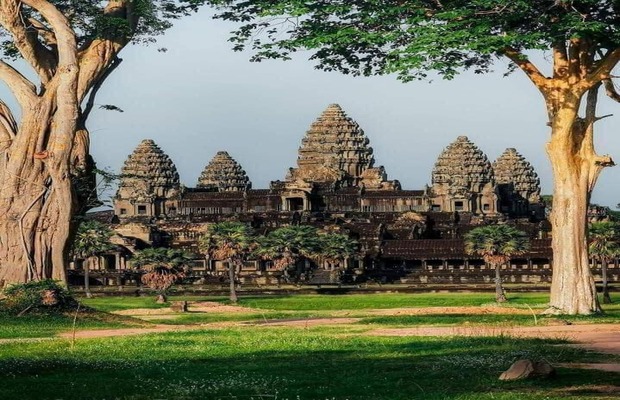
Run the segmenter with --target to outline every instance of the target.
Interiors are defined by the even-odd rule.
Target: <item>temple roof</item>
[[[479,149],[465,136],[459,136],[456,140],[444,149],[438,158],[432,173],[432,180],[433,184],[448,184],[456,190],[469,191],[473,184],[484,184],[493,181],[493,170],[491,164],[485,154]]]
[[[395,259],[461,259],[479,259],[480,257],[476,255],[468,255],[465,251],[465,242],[461,239],[426,239],[422,240],[389,240],[385,241],[382,248],[384,257]],[[524,254],[513,258],[547,258],[551,257],[551,246],[550,239],[532,239],[530,249]]]
[[[298,157],[297,168],[292,168],[286,180],[303,179],[307,181],[322,182],[332,182],[341,180],[348,176],[359,179],[362,173],[374,165],[373,151],[369,144],[369,140],[356,122],[347,116],[340,106],[332,103],[311,125],[302,141]]]
[[[232,158],[226,151],[219,151],[204,169],[198,181],[197,187],[209,189],[222,192],[239,191],[245,191],[251,188],[251,183],[246,173],[238,162]]]
[[[147,139],[141,142],[136,148],[132,154],[128,156],[121,170],[121,177],[119,185],[119,190],[117,195],[126,198],[144,199],[154,197],[167,197],[177,193],[179,186],[179,176],[176,168],[173,162],[157,145],[153,140]]]
[[[519,153],[513,148],[508,148],[493,164],[496,183],[501,184],[512,184],[515,192],[531,202],[540,202],[540,181],[531,164]]]

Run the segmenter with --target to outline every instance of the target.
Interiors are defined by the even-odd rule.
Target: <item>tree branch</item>
[[[93,86],[89,94],[88,100],[81,117],[83,121],[87,120],[94,106],[94,103],[97,93],[106,79],[121,63],[122,59],[118,57],[115,57],[109,67],[104,72],[96,81]]]
[[[507,47],[503,49],[502,54],[506,56],[521,69],[541,92],[545,95],[548,87],[547,82],[548,78],[544,76],[536,66],[521,52],[511,47]]]
[[[64,67],[77,67],[77,47],[75,34],[71,27],[69,22],[63,14],[52,4],[45,0],[22,0],[23,3],[38,11],[41,15],[50,25],[57,40],[58,52],[58,64]]]
[[[620,95],[617,91],[613,82],[611,78],[607,79],[605,79],[601,82],[603,82],[606,93],[606,95],[612,99],[617,102],[620,102]]]
[[[28,109],[36,97],[36,88],[34,84],[28,80],[19,72],[9,64],[1,60],[0,61],[0,78],[9,88],[16,98],[22,109]]]
[[[4,102],[0,100],[0,152],[4,152],[5,150],[9,148],[17,132],[17,125],[12,113],[8,106]]]
[[[110,0],[103,10],[104,17],[117,18],[121,18],[126,19],[129,24],[130,32],[128,35],[119,35],[118,32],[111,32],[103,38],[94,40],[82,48],[79,54],[80,66],[80,74],[78,86],[78,97],[81,102],[105,72],[112,64],[120,51],[128,44],[138,24],[138,20],[135,14],[132,10],[132,2],[127,0]]]
[[[53,32],[49,29],[40,21],[36,19],[31,17],[28,21],[31,23],[32,27],[36,29],[39,36],[45,41],[45,45],[49,47],[55,47],[57,44],[56,38]]]
[[[23,14],[21,8],[22,1],[10,0],[0,0],[0,24],[10,33],[13,38],[13,42],[24,60],[30,64],[37,74],[43,85],[47,83],[53,75],[56,63],[55,55],[48,49],[39,42],[37,29],[29,29],[25,26]],[[24,1],[23,4],[29,4]]]
[[[591,87],[602,80],[610,78],[610,74],[613,69],[620,61],[620,47],[609,51],[597,62],[595,63],[595,67],[590,74],[587,75],[586,81]]]

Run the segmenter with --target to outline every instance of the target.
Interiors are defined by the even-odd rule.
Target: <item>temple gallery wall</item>
[[[466,255],[462,235],[479,225],[494,223],[509,223],[528,233],[531,239],[531,250],[507,265],[507,280],[517,282],[544,282],[549,280],[551,272],[550,226],[545,216],[545,205],[541,200],[539,179],[531,164],[514,148],[509,148],[493,162],[465,136],[459,136],[440,153],[431,174],[431,184],[419,189],[403,189],[398,180],[390,180],[384,167],[376,165],[369,139],[359,125],[336,104],[332,104],[313,122],[301,140],[296,166],[289,168],[282,180],[271,181],[269,188],[255,189],[242,166],[227,151],[220,151],[207,163],[194,188],[182,187],[174,162],[151,140],[142,141],[124,163],[118,190],[113,200],[115,210],[90,215],[111,224],[117,235],[118,251],[101,259],[101,271],[110,271],[108,281],[122,281],[133,251],[148,246],[183,248],[197,255],[194,269],[196,280],[207,280],[220,276],[225,267],[221,260],[207,260],[197,252],[197,240],[209,224],[226,220],[244,221],[262,232],[293,224],[310,224],[319,228],[332,227],[346,233],[358,241],[360,247],[357,255],[334,275],[333,266],[314,264],[306,261],[299,275],[290,279],[303,279],[308,283],[324,281],[349,281],[380,280],[419,284],[440,283],[468,283],[490,281],[493,275],[479,258]],[[274,271],[269,260],[253,260],[241,274],[241,279],[248,282],[265,283],[282,280],[282,271]],[[618,265],[611,274],[613,279],[618,279]]]

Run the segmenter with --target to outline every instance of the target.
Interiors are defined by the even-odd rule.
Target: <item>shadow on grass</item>
[[[332,329],[301,330],[269,329],[230,329],[161,334],[127,338],[86,340],[79,342],[73,351],[67,351],[67,342],[58,341],[0,348],[0,398],[41,399],[51,398],[74,399],[276,399],[280,400],[335,399],[376,399],[380,400],[441,399],[564,399],[568,390],[595,391],[592,385],[610,385],[618,380],[617,374],[594,371],[561,370],[557,379],[507,383],[496,380],[500,373],[520,358],[546,359],[551,362],[587,361],[591,356],[581,350],[555,346],[550,341],[505,338],[386,338],[355,336]]]

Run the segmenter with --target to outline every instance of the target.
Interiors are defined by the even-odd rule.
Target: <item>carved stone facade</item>
[[[142,141],[124,163],[121,172],[121,177],[118,190],[114,199],[115,214],[122,218],[138,216],[150,217],[176,214],[177,210],[176,206],[180,193],[179,175],[173,162],[152,140],[147,139]]]
[[[457,269],[463,281],[472,283],[481,274],[492,278],[492,271],[486,271],[484,262],[464,252],[463,235],[478,224],[507,222],[526,232],[533,242],[531,251],[512,261],[529,278],[532,270],[549,271],[551,252],[544,213],[531,213],[541,209],[539,181],[531,165],[513,149],[507,150],[492,166],[485,154],[466,137],[462,135],[440,153],[432,173],[432,186],[417,190],[403,190],[397,180],[389,181],[384,167],[374,167],[375,160],[369,140],[357,123],[347,116],[339,105],[329,106],[311,126],[301,141],[296,168],[291,168],[283,181],[272,181],[268,189],[252,189],[244,169],[225,152],[219,152],[206,167],[196,188],[181,188],[175,165],[151,140],[143,141],[126,161],[122,171],[123,177],[115,201],[116,232],[124,238],[146,245],[182,248],[198,255],[197,243],[203,232],[211,223],[234,220],[248,223],[262,233],[290,224],[309,224],[317,227],[336,226],[359,243],[358,255],[347,263],[348,281],[366,280],[424,283],[439,276],[451,281]],[[253,266],[245,266],[240,276],[256,283],[279,283],[283,275],[264,260],[255,260]],[[216,278],[225,272],[220,260],[205,263],[204,257],[197,256],[194,274]],[[319,282],[320,267],[316,266],[306,282]]]
[[[432,173],[432,210],[444,212],[467,212],[475,214],[490,215],[496,214],[498,210],[498,198],[493,169],[486,155],[480,150],[465,136],[459,136],[456,140],[444,149],[438,158]]]
[[[204,169],[198,181],[197,187],[220,192],[245,191],[251,188],[251,183],[246,173],[240,165],[225,151],[219,151]]]

